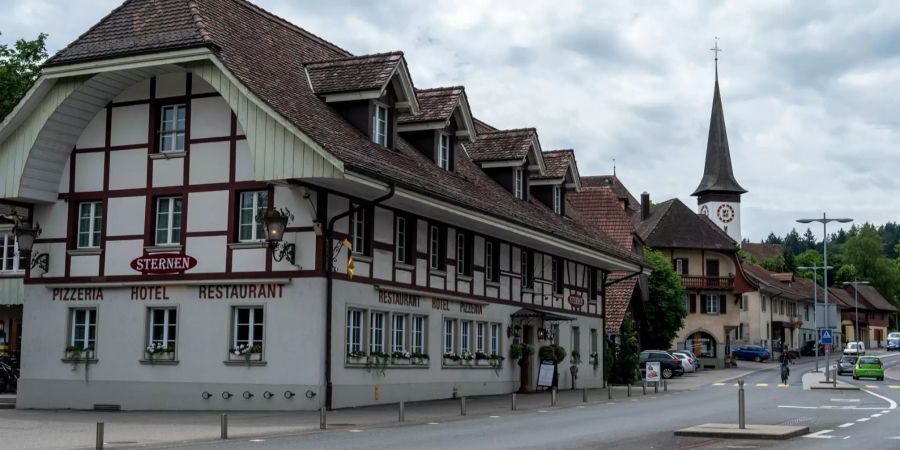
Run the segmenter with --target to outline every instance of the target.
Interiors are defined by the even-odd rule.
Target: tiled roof
[[[828,289],[829,293],[829,300],[834,303],[844,308],[854,308],[854,300],[853,296],[846,291],[842,289],[836,287],[832,287]],[[821,300],[824,301],[824,296]]]
[[[533,177],[536,178],[561,178],[565,177],[571,163],[574,164],[574,151],[570,149],[563,149],[561,150],[543,151],[543,157],[545,165],[545,172],[543,176]]]
[[[775,274],[758,265],[752,263],[746,260],[742,260],[741,265],[743,272],[752,284],[756,285],[759,289],[774,290],[791,296],[796,299],[811,298],[812,291],[807,292],[802,285],[790,284],[781,281],[774,277]]]
[[[500,130],[482,121],[477,118],[473,118],[474,125],[478,134],[491,132],[496,131]]]
[[[605,330],[609,333],[618,333],[620,330],[636,288],[637,281],[637,277],[632,277],[612,285],[607,289]],[[608,278],[609,282],[628,276],[626,272],[612,272]]]
[[[79,54],[65,50],[52,61],[60,64],[107,57],[112,54],[100,47],[96,53],[86,44],[112,39],[135,32],[138,22],[145,24],[142,33],[159,35],[158,41],[131,48],[132,52],[159,51],[180,43],[176,36],[167,39],[166,30],[181,20],[190,20],[201,26],[222,64],[249,90],[327,151],[343,162],[345,170],[356,172],[472,210],[513,222],[542,233],[547,233],[586,247],[616,255],[633,263],[643,264],[643,260],[625,252],[603,235],[572,219],[555,214],[546,207],[519,200],[489,177],[462,152],[456,152],[456,173],[447,173],[400,138],[394,151],[375,144],[319,98],[305,81],[305,65],[351,57],[349,53],[243,0],[130,0],[104,20],[122,25],[123,29],[96,26],[69,47],[84,50]],[[498,146],[497,154],[524,154],[531,136],[537,136],[533,129],[492,133],[484,141]],[[164,5],[165,20],[140,20],[142,11],[156,11],[156,5]],[[126,8],[129,13],[123,17],[112,17]],[[180,11],[183,15],[177,15],[170,11]]]
[[[453,87],[445,87],[426,89],[417,89],[416,94],[419,104],[419,114],[403,113],[398,116],[398,123],[411,123],[433,121],[443,121],[449,119],[460,102],[460,96],[464,95],[464,88],[460,86]]]
[[[479,162],[505,160],[518,160],[526,157],[533,140],[537,135],[536,129],[532,128],[480,132],[477,141],[464,145],[473,161]]]
[[[632,220],[638,235],[650,248],[680,248],[718,250],[728,252],[737,250],[737,244],[708,219],[695,213],[676,198],[657,204],[651,208],[649,217],[645,220],[641,220],[640,214],[633,215]]]
[[[784,283],[788,283],[794,281],[794,274],[790,272],[782,273],[773,273],[775,272],[771,273],[772,278]]]
[[[779,244],[753,243],[745,243],[740,247],[745,251],[752,256],[759,262],[763,262],[773,257],[782,255],[784,251],[784,247]]]
[[[860,299],[864,299],[873,309],[881,311],[897,311],[897,308],[889,301],[881,295],[875,287],[868,285],[858,285],[858,294]],[[853,286],[847,286],[846,290],[851,297],[854,295]]]
[[[387,83],[403,58],[403,52],[386,53],[348,57],[306,64],[306,70],[314,91],[318,94],[323,94],[365,90],[382,89]]]
[[[808,299],[816,298],[818,302],[822,302],[824,299],[825,291],[823,287],[810,279],[798,277],[794,279],[792,285],[796,288],[803,291]],[[814,286],[817,291],[814,298],[813,290]]]
[[[617,197],[610,187],[583,187],[581,191],[568,193],[567,198],[573,207],[579,211],[588,222],[604,232],[619,245],[628,251],[633,251],[633,237],[634,229],[631,220],[625,211],[619,206]]]
[[[640,210],[640,204],[639,200],[635,198],[618,178],[616,175],[603,175],[599,176],[587,176],[581,178],[583,187],[611,187],[620,200],[624,200],[626,204],[626,210],[630,215]]]

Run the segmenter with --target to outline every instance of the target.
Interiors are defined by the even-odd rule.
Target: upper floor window
[[[156,208],[156,232],[155,241],[156,245],[174,245],[179,243],[180,239],[182,224],[182,197],[163,197],[157,199]]]
[[[378,144],[387,147],[388,143],[388,109],[381,105],[375,105],[375,108],[373,120],[373,141]]]
[[[466,274],[466,267],[467,263],[466,256],[466,234],[459,232],[457,235],[456,246],[457,250],[456,255],[456,273],[460,275]]]
[[[520,258],[521,268],[521,284],[523,288],[532,288],[532,266],[530,260],[529,252],[526,250],[522,250]]]
[[[5,233],[0,236],[0,260],[0,271],[7,272],[25,270],[25,264],[24,255],[18,252],[16,240],[15,236],[11,233]]]
[[[516,198],[520,199],[524,199],[524,171],[520,168],[516,168],[514,175],[514,194]]]
[[[688,275],[689,271],[688,260],[687,258],[674,258],[673,261],[673,266],[676,273],[683,275]]]
[[[265,239],[265,233],[262,222],[258,218],[268,207],[268,191],[252,191],[241,193],[240,200],[239,231],[239,239],[241,242],[252,241],[257,241]]]
[[[77,243],[77,248],[99,248],[101,238],[103,209],[102,202],[84,202],[79,204],[78,238]]]
[[[560,186],[553,186],[553,209],[556,214],[562,214],[563,209],[562,204],[562,190]]]
[[[357,254],[367,254],[367,247],[368,243],[367,234],[367,212],[366,208],[359,208],[350,215],[350,233],[351,237],[352,251]]]
[[[559,294],[563,293],[563,273],[562,261],[557,258],[553,258],[551,270],[552,270],[552,280],[554,293]]]
[[[499,271],[497,270],[499,267],[498,261],[499,257],[499,251],[498,244],[488,239],[485,244],[485,264],[484,268],[485,274],[485,279],[488,281],[499,281],[498,279]]]
[[[444,270],[444,254],[445,250],[444,237],[445,235],[441,233],[441,228],[437,225],[429,225],[429,267],[433,270]]]
[[[184,151],[185,147],[185,129],[186,105],[181,104],[177,105],[166,105],[161,108],[161,116],[159,134],[159,152]]]
[[[707,295],[706,298],[706,312],[709,314],[719,314],[720,298],[716,295]]]
[[[450,170],[450,136],[446,134],[441,133],[440,135],[438,152],[437,157],[437,162],[440,168],[446,170]]]
[[[396,219],[395,238],[395,244],[396,262],[406,264],[412,264],[415,259],[415,219],[397,215]]]

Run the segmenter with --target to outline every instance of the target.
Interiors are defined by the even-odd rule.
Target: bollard
[[[326,409],[323,405],[320,409],[320,429],[324,431],[327,427],[326,416]]]
[[[607,384],[606,389],[607,387],[608,399],[611,400],[613,399],[612,390],[612,386],[611,384]]]
[[[667,392],[668,391],[667,386],[667,380],[663,380],[663,384],[664,392]]]
[[[642,394],[645,396],[647,393],[647,385],[646,381],[643,381],[642,386]]]
[[[627,397],[631,397],[631,386],[630,382],[626,385],[627,387]]]
[[[556,388],[551,388],[551,406],[553,407],[557,406],[557,392]]]
[[[517,393],[513,392],[512,394],[511,392],[511,410],[513,411],[517,410]]]
[[[654,383],[654,393],[658,393],[659,383],[660,382],[656,381]]]
[[[466,397],[464,396],[460,398],[461,402],[460,403],[460,410],[461,416],[466,416],[467,414],[466,401]]]
[[[582,400],[583,403],[587,403],[588,401],[588,393],[586,388],[583,388],[582,391],[583,391]]]
[[[836,388],[837,376],[837,368],[835,368],[832,375],[833,388]]]
[[[102,450],[104,447],[104,422],[97,422],[96,427],[96,450]]]
[[[739,428],[744,430],[746,426],[745,421],[745,408],[744,385],[744,380],[739,380],[738,384],[739,384],[738,398],[739,408]]]
[[[228,438],[228,430],[227,432],[228,423],[227,414],[221,414],[220,419],[220,438],[223,439],[227,440]]]
[[[399,403],[399,422],[405,422],[405,406],[404,401],[401,400]]]

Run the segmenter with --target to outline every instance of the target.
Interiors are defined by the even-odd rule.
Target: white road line
[[[875,413],[877,414],[873,414],[869,417],[876,418],[880,417],[883,415],[880,413]]]
[[[833,398],[829,400],[833,402],[859,402],[862,400],[858,399],[847,399],[837,398]]]
[[[821,430],[817,432],[808,434],[802,437],[809,438],[830,439],[836,437],[834,436],[827,436],[826,434],[831,432],[835,430],[827,429],[825,430]]]
[[[890,410],[884,410],[880,412],[883,414],[891,413],[890,412]]]
[[[783,408],[802,409],[819,409],[819,407],[815,406],[803,406],[783,405],[778,405],[779,408]]]
[[[838,426],[840,427],[838,428],[846,428],[855,425],[855,423],[853,422],[848,422]]]
[[[866,422],[872,419],[868,417],[866,417],[864,418],[857,419],[857,422]]]
[[[888,410],[893,410],[897,408],[897,402],[892,399],[889,398],[875,393],[865,389],[862,390],[862,391],[874,396],[882,399],[888,402],[890,406],[889,406]]]

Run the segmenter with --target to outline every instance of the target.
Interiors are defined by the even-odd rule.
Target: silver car
[[[686,353],[682,352],[672,352],[672,354],[680,360],[683,368],[686,373],[694,373],[697,368],[695,364],[697,364],[696,360]]]

